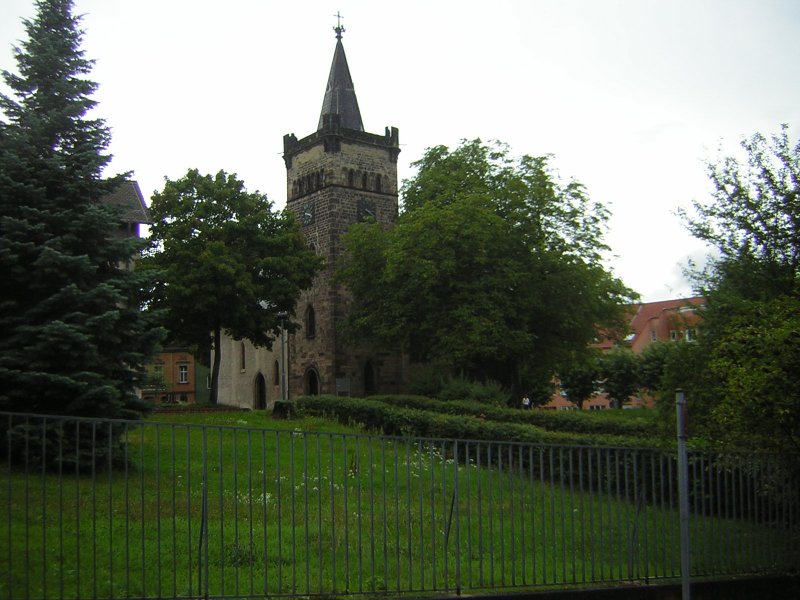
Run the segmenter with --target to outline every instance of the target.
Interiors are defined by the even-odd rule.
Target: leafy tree
[[[788,127],[784,125],[779,133],[768,139],[759,133],[740,143],[748,158],[745,164],[735,157],[726,157],[719,162],[706,165],[713,187],[711,203],[693,202],[697,217],[692,217],[685,211],[680,211],[690,232],[696,237],[712,245],[721,255],[720,259],[712,262],[709,279],[702,279],[697,283],[717,283],[713,275],[731,278],[724,270],[727,263],[743,261],[770,270],[771,280],[761,279],[758,283],[768,283],[769,293],[797,293],[797,277],[800,273],[800,174],[800,141],[793,146],[788,137]],[[748,274],[744,270],[745,280],[741,282],[751,293],[758,292],[751,285]]]
[[[526,372],[523,371],[520,378],[525,388],[521,387],[522,394],[527,395],[531,401],[531,406],[533,407],[545,405],[551,400],[555,391],[554,381],[552,376],[548,376],[543,372],[531,369]],[[512,395],[509,399],[509,405],[517,407],[518,398]]]
[[[723,322],[715,320],[711,322],[716,329],[709,367],[720,383],[721,400],[713,409],[714,429],[724,440],[731,441],[730,434],[735,432],[738,446],[743,441],[757,447],[800,452],[800,298],[782,295],[776,298],[757,302],[744,301],[728,314]]]
[[[96,103],[90,98],[97,86],[87,78],[93,64],[80,49],[82,34],[70,0],[39,0],[35,19],[24,21],[28,39],[13,49],[20,74],[2,73],[11,95],[0,95],[0,223],[0,268],[4,276],[0,298],[0,410],[117,418],[139,418],[148,408],[134,393],[143,371],[142,364],[150,357],[162,333],[150,316],[139,312],[143,279],[124,266],[139,250],[140,240],[118,236],[121,214],[101,201],[122,182],[124,175],[106,179],[101,175],[111,156],[105,153],[111,136],[103,121],[86,116]],[[106,448],[116,445],[102,440],[106,428],[97,437],[94,461],[102,461]]]
[[[585,359],[570,367],[559,376],[561,388],[570,401],[574,402],[579,408],[583,409],[583,403],[597,394],[599,387],[599,381],[601,376],[598,356],[590,355]]]
[[[345,238],[347,253],[338,268],[338,277],[350,288],[355,300],[348,325],[355,331],[401,345],[415,360],[430,362],[461,377],[483,381],[492,379],[518,392],[550,381],[558,367],[586,348],[600,325],[617,326],[632,292],[604,269],[602,235],[607,213],[604,208],[590,201],[580,183],[559,184],[549,169],[547,157],[512,159],[506,145],[468,141],[452,151],[442,146],[429,149],[417,164],[418,174],[403,185],[404,209],[395,227],[387,231],[376,223],[354,226]]]
[[[600,369],[603,381],[603,389],[614,404],[615,408],[622,408],[625,401],[639,390],[639,359],[629,348],[616,347],[609,352],[603,355],[600,361]]]
[[[162,278],[153,290],[152,307],[165,310],[166,324],[175,338],[195,346],[202,352],[215,348],[212,376],[211,403],[217,403],[218,379],[221,357],[220,342],[223,329],[236,339],[248,339],[256,345],[271,346],[281,324],[279,313],[293,314],[300,292],[309,287],[321,265],[321,259],[308,248],[290,212],[273,212],[271,202],[258,192],[249,193],[235,176],[221,171],[214,176],[201,174],[196,170],[191,170],[182,178],[175,181],[167,180],[163,191],[152,196],[151,216],[154,222],[151,228],[152,251],[143,261],[144,268],[162,273]]]
[[[656,342],[646,346],[639,358],[639,380],[641,387],[651,392],[656,393],[664,389],[665,372],[671,356],[682,342]]]
[[[642,385],[654,394],[658,417],[664,437],[674,441],[676,433],[676,417],[675,412],[676,390],[682,390],[689,403],[688,432],[694,444],[712,444],[714,440],[721,440],[717,425],[709,416],[719,399],[721,391],[709,368],[709,358],[706,348],[699,342],[685,342],[663,343],[667,350],[662,355],[660,379],[657,389],[646,384],[647,367],[640,363],[640,373],[644,370]],[[641,358],[643,364],[653,360],[644,353]],[[655,359],[652,364],[659,363]]]
[[[768,448],[796,453],[800,448],[800,371],[797,358],[800,354],[800,232],[800,143],[789,142],[788,127],[783,126],[780,132],[768,138],[758,134],[742,141],[746,162],[730,156],[707,167],[714,187],[711,203],[695,203],[695,216],[682,213],[688,228],[696,237],[709,243],[719,252],[704,270],[694,269],[695,286],[707,298],[699,341],[709,374],[706,396],[712,388],[717,397],[708,408],[706,426],[719,440],[739,447]]]

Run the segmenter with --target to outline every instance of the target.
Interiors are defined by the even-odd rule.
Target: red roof
[[[667,300],[636,305],[636,311],[629,324],[631,335],[629,339],[631,347],[634,351],[640,351],[652,341],[671,341],[671,331],[682,331],[696,324],[700,318],[696,311],[705,303],[704,297],[691,297],[691,298]]]
[[[671,341],[670,331],[682,331],[698,322],[700,318],[696,311],[705,303],[704,297],[693,297],[630,305],[628,309],[631,315],[626,340],[635,352],[639,352],[652,341]],[[617,342],[611,339],[603,339],[592,345],[602,351],[611,350]]]

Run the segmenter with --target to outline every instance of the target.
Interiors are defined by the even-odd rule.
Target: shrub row
[[[229,412],[243,412],[249,409],[221,404],[216,405],[206,404],[165,404],[163,405],[156,405],[153,410],[154,413],[172,414],[175,413],[206,413]]]
[[[616,414],[618,411],[606,411],[613,414],[592,413],[577,411],[522,410],[467,400],[455,400],[443,401],[420,396],[400,395],[372,396],[370,400],[382,402],[393,406],[453,415],[468,415],[482,418],[494,422],[506,422],[537,426],[549,431],[582,434],[590,434],[646,438],[650,441],[657,436],[658,423],[650,414],[638,416]]]
[[[677,501],[677,457],[671,449],[646,448],[640,437],[572,433],[546,430],[535,425],[488,420],[480,415],[438,413],[420,409],[395,406],[385,398],[364,399],[332,396],[305,396],[289,401],[276,403],[275,414],[286,417],[321,416],[349,424],[355,423],[388,435],[429,438],[436,440],[466,440],[480,442],[462,450],[460,460],[478,460],[483,466],[512,458],[524,472],[531,472],[543,482],[583,490],[598,490],[637,502],[674,505]],[[779,463],[773,461],[749,460],[708,452],[692,453],[689,460],[692,479],[690,502],[708,515],[731,515],[738,512],[740,518],[749,518],[751,510],[772,512],[776,515],[788,515],[785,509],[788,501],[796,502],[797,490],[790,484],[787,497]],[[722,482],[737,482],[740,487],[764,498],[750,508],[743,509],[741,499],[709,496],[709,491],[719,487]],[[513,450],[509,443],[531,444],[527,450]],[[403,397],[411,405],[414,401],[409,397]]]
[[[334,418],[343,423],[357,423],[368,429],[378,430],[388,435],[503,442],[507,441],[540,444],[632,447],[642,445],[641,439],[629,436],[561,431],[550,431],[534,424],[497,420],[484,413],[471,414],[463,409],[456,414],[446,414],[422,408],[422,402],[416,407],[401,406],[393,399],[373,397],[365,399],[331,396],[305,396],[289,401],[276,403],[275,414],[291,418],[303,415],[323,416]],[[406,397],[412,405],[411,397]]]

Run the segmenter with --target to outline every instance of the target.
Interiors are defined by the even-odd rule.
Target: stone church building
[[[390,227],[398,216],[398,188],[397,159],[400,151],[398,129],[387,127],[383,135],[365,132],[342,41],[343,26],[335,27],[336,45],[317,130],[299,139],[293,134],[284,135],[284,157],[287,173],[287,208],[296,215],[309,245],[325,259],[325,267],[317,276],[312,287],[300,296],[293,319],[301,326],[298,331],[276,341],[271,350],[253,347],[249,342],[224,338],[221,345],[222,355],[219,384],[219,403],[251,408],[270,408],[281,395],[289,398],[307,394],[331,394],[351,396],[398,392],[403,378],[403,361],[400,354],[362,341],[355,342],[344,337],[339,329],[351,301],[346,290],[333,282],[338,255],[342,252],[340,238],[352,224],[369,218]]]

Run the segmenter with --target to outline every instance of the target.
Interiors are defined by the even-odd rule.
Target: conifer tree
[[[89,116],[96,103],[90,97],[98,86],[87,78],[93,64],[80,49],[83,34],[71,0],[38,0],[36,17],[23,20],[28,38],[13,49],[19,74],[1,73],[11,93],[0,95],[0,271],[3,277],[0,295],[0,410],[117,418],[140,417],[147,407],[133,394],[143,361],[148,359],[161,333],[139,309],[142,276],[126,267],[141,242],[118,235],[121,214],[101,200],[125,179],[124,174],[104,179],[102,171],[111,159],[106,151],[111,135],[103,120]]]

